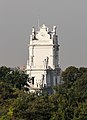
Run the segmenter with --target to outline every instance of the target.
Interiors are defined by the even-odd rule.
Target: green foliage
[[[73,82],[77,79],[78,75],[79,71],[78,73],[78,68],[74,67],[75,66],[71,66],[67,68],[66,69],[64,72],[62,72],[63,81],[67,83],[68,84]]]
[[[23,87],[26,83],[28,77],[27,76],[24,72],[17,70],[19,69],[14,69],[8,68],[4,66],[3,65],[0,69],[0,120],[6,120],[4,119],[8,120],[12,120],[13,118],[14,108],[16,104],[15,105],[16,101],[16,100],[18,97],[20,89],[23,88]]]
[[[13,87],[19,88],[20,89],[25,85],[28,78],[28,77],[24,72],[19,70],[20,69],[14,69],[8,68],[4,66],[0,68],[0,82],[3,82]]]
[[[51,95],[43,94],[39,96],[35,94],[25,93],[23,89],[24,83],[25,85],[27,80],[27,76],[24,72],[20,72],[18,69],[14,70],[10,68],[5,67],[1,67],[0,70],[0,120],[87,120],[87,68],[81,67],[82,68],[77,68],[73,66],[71,66],[66,69],[66,70],[62,72],[62,76],[64,83],[54,88],[56,91],[56,93]]]

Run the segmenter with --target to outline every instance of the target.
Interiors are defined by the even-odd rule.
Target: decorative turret
[[[52,30],[53,34],[57,35],[56,34],[56,28],[58,27],[54,26],[53,27],[53,32]]]

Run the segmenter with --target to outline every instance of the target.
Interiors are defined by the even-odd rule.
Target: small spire
[[[40,24],[39,15],[38,17],[38,22],[37,20],[38,27],[37,25],[38,29],[39,32]]]
[[[44,23],[42,26],[43,29],[46,29],[47,28]]]

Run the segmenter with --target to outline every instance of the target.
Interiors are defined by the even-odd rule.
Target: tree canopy
[[[45,93],[39,96],[38,95],[25,92],[24,93],[24,88],[23,86],[25,85],[28,78],[28,76],[24,73],[26,72],[21,71],[18,69],[13,69],[12,69],[4,66],[0,67],[0,120],[87,120],[87,68],[82,67],[78,68],[74,67],[75,66],[70,66],[64,71],[63,71],[61,76],[63,83],[57,86],[55,86],[56,93],[54,94],[49,95]]]

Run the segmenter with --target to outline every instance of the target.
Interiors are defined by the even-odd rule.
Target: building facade
[[[29,79],[27,83],[28,85],[29,91],[32,92],[39,92],[37,91],[41,92],[46,91],[50,93],[52,93],[52,91],[51,87],[55,86],[60,83],[60,75],[59,58],[59,48],[58,37],[56,33],[56,26],[53,26],[53,28],[51,32],[48,27],[47,27],[43,24],[41,28],[40,28],[37,32],[33,26],[32,31],[32,35],[31,33],[28,47],[29,52],[28,53],[28,58],[26,68],[27,74],[29,75]]]

